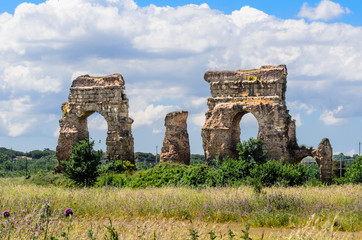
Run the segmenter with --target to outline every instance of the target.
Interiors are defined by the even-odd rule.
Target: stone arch
[[[81,76],[74,80],[72,84],[67,102],[62,104],[63,117],[59,120],[60,126],[60,133],[56,153],[58,160],[57,170],[61,170],[61,161],[68,160],[71,152],[71,146],[83,139],[89,138],[87,119],[90,115],[96,112],[103,116],[107,123],[108,127],[106,144],[107,148],[106,153],[106,157],[111,160],[119,159],[134,162],[134,146],[131,128],[133,121],[128,115],[128,100],[124,92],[125,87],[123,77],[119,74],[115,74],[104,77],[91,77],[88,75]]]
[[[298,163],[306,156],[311,156],[317,159],[320,169],[321,179],[326,182],[330,182],[331,176],[332,149],[328,139],[323,139],[317,150],[310,148],[300,148],[297,143],[295,122],[289,114],[286,106],[285,99],[287,70],[285,65],[277,66],[263,66],[259,69],[231,71],[212,71],[206,72],[204,78],[210,85],[211,96],[208,100],[208,110],[205,114],[206,118],[204,125],[201,132],[206,162],[219,156],[222,160],[225,157],[237,157],[236,145],[240,135],[240,129],[238,124],[242,116],[248,112],[252,113],[258,121],[259,126],[257,138],[263,141],[263,148],[268,151],[268,158],[274,160],[284,159],[284,161],[291,163]]]

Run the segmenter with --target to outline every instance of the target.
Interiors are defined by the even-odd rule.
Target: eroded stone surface
[[[284,159],[284,161],[291,163],[299,163],[305,156],[312,156],[312,149],[304,148],[300,148],[297,143],[295,122],[290,116],[285,103],[285,95],[287,84],[287,70],[285,65],[277,66],[263,66],[259,69],[249,70],[227,71],[212,71],[206,72],[204,78],[210,84],[211,98],[208,98],[208,110],[206,113],[206,120],[201,133],[203,141],[203,145],[206,162],[217,157],[221,159],[228,157],[237,158],[238,154],[236,149],[236,145],[240,140],[240,120],[245,114],[250,113],[257,119],[259,127],[257,138],[263,141],[264,149],[268,151],[268,158],[274,160]],[[325,159],[329,158],[328,151],[318,151]],[[323,179],[329,179],[329,172],[323,170]],[[328,160],[320,160],[321,164]]]
[[[58,161],[57,171],[61,171],[61,162],[69,159],[71,152],[71,146],[83,139],[89,138],[87,119],[92,113],[97,112],[104,117],[107,123],[108,127],[106,143],[107,147],[106,154],[107,158],[113,160],[126,160],[134,163],[134,146],[131,128],[133,121],[128,115],[128,109],[129,107],[128,100],[124,92],[125,87],[123,77],[119,74],[115,74],[103,77],[92,77],[88,75],[81,76],[74,80],[72,84],[67,102],[63,103],[61,108],[64,116],[59,120],[60,126],[60,133],[56,150],[56,154]]]
[[[189,136],[187,130],[187,125],[186,121],[188,116],[188,111],[178,111],[176,112],[172,112],[167,114],[165,118],[165,123],[166,131],[162,149],[161,150],[160,158],[160,162],[168,162],[181,163],[189,165],[190,163],[190,155]]]
[[[263,140],[264,147],[268,152],[269,159],[279,159],[283,158],[289,162],[294,162],[293,151],[288,150],[293,148],[298,149],[295,133],[295,124],[288,112],[285,102],[285,95],[287,70],[285,65],[279,66],[264,66],[257,70],[221,71],[216,71],[206,72],[204,77],[206,81],[210,83],[211,96],[208,100],[208,110],[206,114],[206,121],[202,129],[203,144],[206,160],[214,159],[218,154],[220,158],[229,157],[237,157],[236,145],[240,140],[240,119],[247,113],[252,113],[259,123],[258,139]]]
[[[312,155],[317,162],[319,166],[319,173],[320,179],[322,182],[331,183],[332,181],[332,161],[333,151],[330,142],[328,138],[324,138],[318,146],[318,148],[312,151]]]

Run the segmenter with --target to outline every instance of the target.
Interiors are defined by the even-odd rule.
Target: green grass
[[[284,188],[280,187],[264,188],[264,194],[254,195],[252,187],[245,186],[234,188],[209,188],[199,189],[170,187],[166,188],[133,189],[103,188],[68,188],[53,186],[41,186],[28,183],[22,178],[1,178],[0,183],[0,205],[1,211],[10,210],[11,214],[9,219],[2,218],[0,224],[0,237],[6,238],[8,233],[18,237],[10,239],[29,239],[34,232],[35,225],[38,221],[36,232],[39,239],[43,239],[45,230],[45,219],[39,217],[45,204],[49,204],[52,210],[49,225],[48,236],[60,237],[62,232],[66,232],[70,221],[63,215],[64,209],[71,207],[74,211],[74,217],[69,233],[70,239],[87,239],[89,229],[100,240],[108,232],[104,225],[109,226],[109,218],[112,219],[114,229],[120,233],[121,239],[137,239],[130,237],[144,233],[145,237],[140,239],[152,239],[152,235],[155,230],[160,239],[166,239],[167,234],[174,231],[175,236],[187,236],[179,239],[187,239],[189,228],[195,229],[207,239],[207,232],[215,228],[227,238],[227,225],[233,226],[233,232],[240,233],[247,221],[252,227],[300,229],[312,228],[316,231],[325,231],[326,226],[334,231],[357,232],[362,230],[362,185],[352,185],[321,187],[292,187]],[[181,224],[177,229],[168,224]],[[292,234],[291,229],[288,234]]]

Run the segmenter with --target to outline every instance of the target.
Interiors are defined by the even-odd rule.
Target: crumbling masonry
[[[96,111],[104,117],[107,123],[108,127],[106,143],[107,147],[106,154],[107,158],[111,160],[126,160],[134,163],[134,145],[131,128],[133,121],[128,115],[128,99],[124,93],[125,85],[123,77],[119,74],[114,74],[103,77],[92,77],[88,75],[81,76],[75,79],[72,83],[69,94],[68,101],[62,104],[63,117],[59,120],[60,128],[60,133],[56,150],[56,155],[58,160],[57,171],[61,171],[61,162],[69,159],[71,154],[71,146],[84,139],[89,138],[89,134],[87,124],[87,118]]]
[[[188,165],[190,164],[190,153],[189,136],[187,130],[187,125],[186,121],[188,116],[188,111],[178,111],[172,112],[167,114],[165,118],[165,125],[166,129],[165,136],[163,143],[163,146],[161,150],[160,158],[160,162],[169,162],[180,163]]]
[[[297,163],[307,156],[315,157],[320,167],[320,178],[325,182],[330,182],[332,173],[332,149],[328,139],[323,139],[317,150],[308,149],[299,147],[297,143],[295,122],[289,114],[286,106],[285,99],[287,70],[285,65],[278,66],[263,66],[259,69],[249,70],[227,71],[212,71],[206,72],[204,78],[210,84],[211,96],[208,100],[208,106],[209,110],[206,113],[206,120],[202,130],[203,145],[206,162],[218,156],[222,159],[226,157],[237,158],[236,146],[240,139],[240,120],[247,113],[253,114],[258,121],[259,127],[257,138],[263,141],[264,147],[268,152],[268,158],[276,160],[283,159],[287,162],[292,163]]]

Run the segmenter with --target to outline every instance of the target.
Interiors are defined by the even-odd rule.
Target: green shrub
[[[137,170],[145,170],[149,169],[153,167],[153,165],[149,163],[140,162],[136,162],[136,163],[135,165]]]
[[[267,156],[266,158],[267,151],[263,149],[263,144],[261,140],[251,138],[247,141],[237,143],[237,148],[239,156],[239,160],[244,160],[248,162],[254,162],[258,164],[262,164],[266,162],[267,160]]]
[[[314,179],[318,179],[319,177],[319,167],[317,163],[312,163],[308,165],[307,166],[307,170],[306,175],[309,180]]]
[[[77,144],[71,148],[71,156],[69,161],[63,161],[64,172],[65,176],[74,181],[79,185],[88,186],[92,185],[96,180],[97,176],[99,176],[98,165],[100,164],[100,160],[102,156],[102,150],[96,151],[93,150],[94,141],[90,142],[87,138],[86,140],[82,140]]]
[[[260,165],[256,165],[251,171],[251,177],[252,179],[256,178],[260,178],[261,183],[266,186],[271,186],[278,183],[279,184],[291,186],[304,184],[303,183],[307,181],[306,177],[307,167],[302,164],[296,164],[296,165],[285,163],[281,161],[269,161]]]
[[[236,160],[228,158],[223,161],[217,163],[215,167],[213,167],[210,171],[209,177],[207,185],[212,186],[227,186],[238,185],[242,184],[246,180],[249,175],[250,177],[250,172],[254,165],[253,163],[248,162],[244,160]]]
[[[133,188],[158,187],[169,186],[175,186],[180,185],[180,181],[184,175],[186,169],[190,167],[182,164],[170,163],[164,162],[166,163],[161,163],[157,165],[153,168],[143,171],[141,171],[134,175],[129,182],[129,186]]]
[[[184,170],[183,175],[180,181],[180,185],[196,187],[206,186],[205,185],[209,176],[210,167],[204,164],[200,164],[188,168]]]
[[[135,165],[128,161],[116,160],[112,161],[110,161],[104,164],[100,165],[99,169],[100,173],[106,173],[110,172],[117,173],[132,172],[136,170],[136,169]]]
[[[345,175],[345,181],[348,183],[362,183],[362,156],[361,156],[356,159],[355,159],[354,163],[350,166]]]

